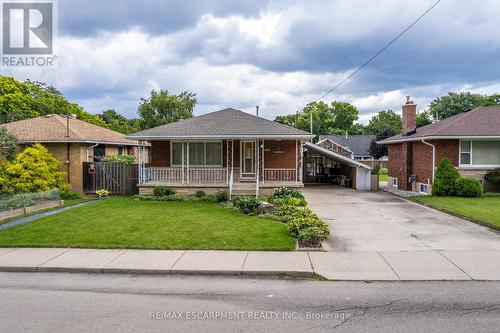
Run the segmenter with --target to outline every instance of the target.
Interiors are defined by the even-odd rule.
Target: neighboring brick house
[[[74,192],[83,192],[83,162],[91,162],[98,161],[105,156],[116,155],[133,155],[138,159],[139,149],[139,141],[127,139],[124,134],[79,120],[74,117],[53,114],[4,124],[0,124],[16,136],[22,146],[38,143],[42,143],[61,164],[61,170],[67,174],[67,180]],[[147,162],[147,150],[143,155]]]
[[[221,189],[227,189],[233,194],[243,194],[270,193],[277,186],[289,186],[299,188],[303,186],[302,175],[303,177],[302,145],[304,141],[310,140],[313,136],[306,132],[237,110],[229,108],[196,117],[157,127],[129,135],[128,139],[151,141],[151,166],[140,165],[140,193],[151,193],[155,186],[161,184],[175,188],[179,193],[193,194],[200,189],[210,194]]]
[[[471,110],[416,129],[416,106],[408,97],[406,103],[402,108],[403,133],[381,141],[379,143],[388,145],[389,167],[389,173],[388,185],[404,190],[410,190],[425,193],[431,193],[432,184],[434,179],[435,169],[441,159],[445,157],[449,159],[463,176],[475,177],[481,180],[485,191],[499,190],[495,186],[484,179],[484,175],[490,170],[500,167],[500,106],[480,107]]]

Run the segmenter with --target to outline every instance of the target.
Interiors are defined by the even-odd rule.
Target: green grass
[[[79,207],[5,230],[0,232],[0,247],[62,247],[107,248],[170,249],[213,249],[236,250],[293,250],[296,242],[289,234],[285,225],[281,223],[268,221],[257,217],[244,215],[235,210],[221,207],[212,203],[191,201],[185,202],[171,202],[139,201],[129,197],[119,197],[103,200],[87,206]]]
[[[388,175],[386,174],[379,174],[379,181],[387,181],[388,179]]]
[[[500,197],[490,196],[492,197],[485,196],[478,198],[445,197],[430,196],[418,196],[411,199],[416,201],[435,208],[460,216],[491,226],[495,228],[500,228]]]
[[[95,199],[87,198],[82,198],[80,199],[68,199],[64,201],[64,205],[50,208],[44,209],[34,212],[27,214],[23,214],[12,217],[2,220],[0,220],[0,225],[19,219],[27,217],[45,212],[57,209],[64,207],[70,206],[85,202],[94,200]]]

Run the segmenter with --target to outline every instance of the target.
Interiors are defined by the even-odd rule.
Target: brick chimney
[[[407,101],[406,102],[402,107],[402,115],[403,131],[403,135],[409,135],[415,133],[416,129],[416,106],[417,106],[414,102],[410,100],[410,96],[406,96]]]

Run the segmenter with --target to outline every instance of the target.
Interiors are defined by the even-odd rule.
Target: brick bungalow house
[[[16,136],[22,146],[38,143],[43,144],[56,159],[60,162],[62,171],[67,173],[67,180],[74,192],[83,192],[83,162],[92,162],[101,160],[104,156],[117,155],[134,155],[138,160],[140,151],[138,141],[127,139],[124,134],[79,120],[74,117],[54,114],[4,124],[0,124]],[[147,150],[142,150],[144,158],[147,162],[148,155]]]
[[[441,159],[445,157],[451,160],[462,176],[475,177],[481,180],[485,191],[495,190],[494,184],[488,183],[483,176],[490,170],[500,167],[500,106],[480,107],[471,110],[416,129],[416,106],[407,96],[407,102],[402,108],[403,133],[381,141],[377,143],[388,145],[389,164],[388,171],[389,176],[388,185],[401,189],[430,194],[436,167]]]
[[[305,140],[310,140],[313,136],[306,132],[237,110],[229,108],[135,133],[127,136],[131,140],[151,141],[151,161],[149,166],[141,165],[139,189],[140,194],[150,194],[155,186],[160,184],[174,188],[180,193],[191,195],[198,190],[202,190],[209,194],[224,188],[234,194],[269,194],[275,187],[284,186],[299,188],[303,187],[302,174],[302,145]]]

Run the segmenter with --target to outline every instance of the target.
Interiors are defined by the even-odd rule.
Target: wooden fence
[[[99,189],[106,189],[112,194],[138,194],[138,164],[134,164],[128,165],[123,163],[105,162],[83,162],[83,184],[84,192],[88,194],[93,193]]]

